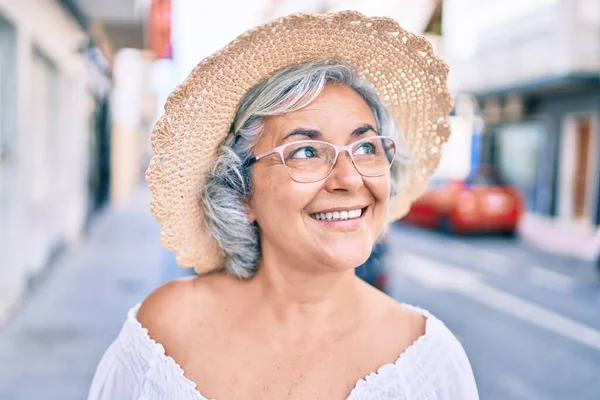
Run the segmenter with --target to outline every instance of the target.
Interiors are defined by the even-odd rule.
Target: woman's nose
[[[339,154],[331,172],[327,179],[327,185],[329,190],[343,190],[354,191],[364,184],[362,177],[356,168],[349,153],[345,151]]]

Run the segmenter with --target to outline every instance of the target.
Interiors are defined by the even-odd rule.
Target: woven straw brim
[[[450,134],[448,118],[453,102],[447,87],[448,66],[433,54],[430,43],[424,38],[405,31],[394,20],[387,18],[368,18],[359,13],[346,11],[335,14],[317,15],[293,15],[262,25],[243,34],[220,51],[202,61],[170,96],[165,106],[165,113],[156,124],[152,133],[153,156],[146,175],[152,194],[151,211],[160,224],[162,244],[168,249],[175,251],[179,265],[194,268],[200,273],[224,267],[224,254],[207,229],[199,195],[209,169],[217,157],[219,147],[226,138],[239,103],[248,90],[263,80],[289,66],[321,60],[340,60],[355,68],[361,77],[373,84],[404,134],[409,149],[416,161],[409,171],[408,184],[391,200],[390,219],[398,219],[405,215],[412,201],[425,190],[428,179],[438,166],[442,145]]]

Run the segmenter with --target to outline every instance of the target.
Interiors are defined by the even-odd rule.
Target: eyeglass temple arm
[[[246,163],[247,167],[255,163],[261,159],[272,154],[277,153],[281,154],[279,149],[283,146],[280,146],[280,147],[273,149],[269,151],[256,156],[251,157]]]

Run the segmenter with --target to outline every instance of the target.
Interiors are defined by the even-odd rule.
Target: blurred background
[[[397,20],[405,29],[427,36],[437,53],[451,65],[450,88],[457,102],[452,114],[453,133],[429,190],[414,205],[406,218],[392,225],[357,274],[399,300],[427,308],[447,323],[464,345],[472,363],[482,399],[509,400],[600,399],[600,282],[598,269],[600,206],[600,0],[219,0],[0,0],[0,399],[84,399],[100,356],[117,334],[128,309],[162,282],[190,273],[177,267],[172,254],[160,248],[158,227],[148,212],[149,194],[142,177],[151,155],[149,133],[168,95],[199,61],[258,23],[297,12],[321,13],[349,9]]]

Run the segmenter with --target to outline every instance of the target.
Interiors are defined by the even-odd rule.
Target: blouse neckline
[[[426,310],[408,304],[402,303],[403,306],[413,311],[417,312],[426,318],[425,332],[406,348],[398,357],[394,362],[385,364],[381,366],[375,371],[362,378],[357,381],[346,400],[350,400],[359,395],[363,388],[396,373],[401,366],[417,353],[434,334],[438,320]],[[138,320],[137,316],[141,303],[139,303],[130,310],[128,314],[127,320],[140,335],[140,339],[148,345],[153,353],[162,360],[167,367],[181,384],[189,389],[189,395],[196,400],[216,400],[205,397],[197,387],[197,384],[186,376],[185,372],[175,359],[166,354],[165,347],[150,337],[149,332]]]

